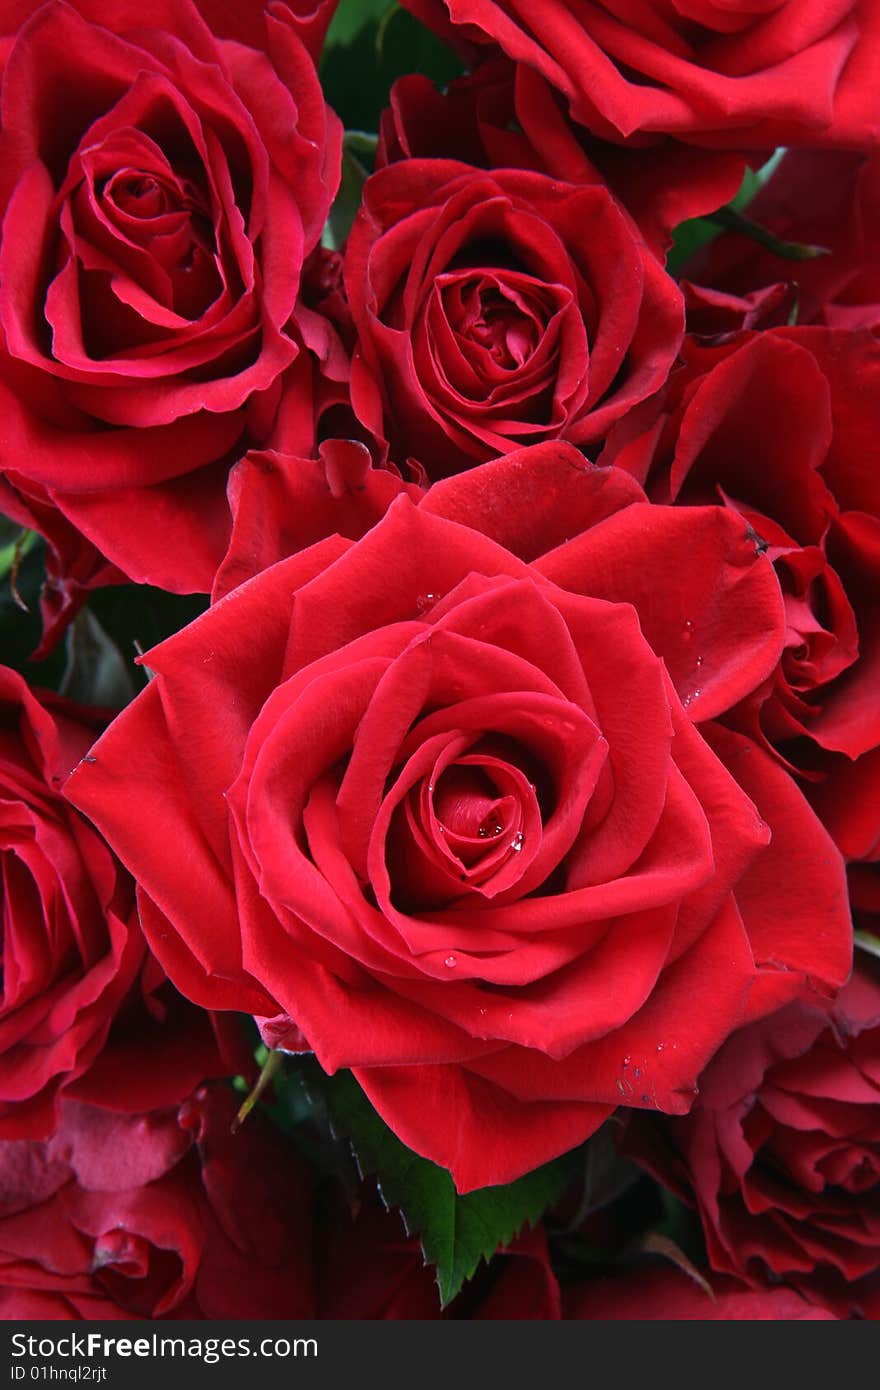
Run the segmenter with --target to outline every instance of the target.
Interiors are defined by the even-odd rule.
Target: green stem
[[[817,245],[812,245],[791,241],[782,241],[767,229],[730,206],[726,206],[707,216],[707,220],[724,229],[747,237],[761,245],[773,254],[783,259],[799,261],[809,260],[830,254],[829,248]]]

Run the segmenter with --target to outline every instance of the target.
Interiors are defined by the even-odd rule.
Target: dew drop
[[[683,640],[688,641],[692,640],[694,629],[694,623],[690,620],[686,620],[683,627]]]
[[[444,962],[445,966],[451,969],[455,967],[457,963],[456,957],[452,954],[451,954],[446,957]]]
[[[432,782],[428,782],[428,792],[433,794],[435,784]]]
[[[656,1045],[656,1050],[659,1054],[664,1050],[665,1044],[661,1042]]]
[[[631,1056],[626,1056],[623,1060],[622,1064],[624,1068],[629,1067],[631,1060]]]
[[[480,1016],[485,1016],[487,1012],[486,1008],[480,1006],[479,1011]]]
[[[432,592],[424,594],[418,596],[416,602],[419,613],[423,613],[437,601],[438,595]]]
[[[524,836],[522,832],[516,832],[511,842],[510,847],[511,850],[518,853],[522,851],[524,840]]]
[[[695,661],[696,667],[701,667],[704,663],[704,656],[698,656]]]

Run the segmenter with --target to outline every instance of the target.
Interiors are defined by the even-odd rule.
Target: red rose
[[[49,1143],[12,1142],[0,1145],[0,1315],[4,1318],[297,1318],[314,1316],[310,1180],[299,1155],[257,1114],[235,1135],[230,1131],[238,1102],[230,1089],[218,1085],[202,1087],[180,1107],[127,1116],[65,1100],[60,1128]]]
[[[71,526],[126,576],[180,592],[209,589],[229,531],[225,489],[229,460],[268,433],[286,369],[303,356],[301,336],[313,333],[311,317],[299,328],[292,322],[304,256],[318,240],[337,177],[339,124],[325,106],[312,60],[297,35],[298,21],[287,4],[268,3],[244,26],[257,47],[213,34],[191,0],[161,0],[147,12],[125,0],[52,1],[15,8],[32,12],[7,39],[3,72],[0,203],[4,211],[0,306],[5,344],[0,360],[3,474],[53,545],[69,546]]]
[[[704,293],[747,296],[787,288],[785,313],[776,322],[788,323],[795,308],[797,322],[850,330],[880,327],[880,152],[869,155],[841,151],[795,150],[787,152],[778,169],[750,203],[747,214],[781,240],[820,246],[831,254],[788,264],[753,240],[734,233],[720,235],[687,263],[682,274],[698,283]],[[737,325],[716,322],[708,331],[724,331]],[[693,321],[689,305],[688,326],[705,330]]]
[[[479,1271],[445,1310],[441,1310],[434,1266],[426,1265],[418,1238],[406,1235],[399,1211],[384,1210],[372,1189],[366,1186],[358,1195],[358,1214],[352,1215],[339,1200],[329,1222],[322,1222],[319,1261],[318,1317],[331,1320],[498,1319],[557,1320],[560,1316],[560,1288],[550,1262],[546,1236],[542,1228],[528,1229]]]
[[[626,6],[607,0],[571,5],[568,0],[543,0],[539,5],[520,0],[404,0],[405,6],[451,40],[478,45],[495,43],[514,60],[536,70],[566,98],[574,118],[605,139],[645,141],[656,134],[671,134],[688,143],[722,149],[822,143],[861,145],[880,137],[877,59],[880,13],[874,0],[674,0],[673,4]]]
[[[680,1320],[691,1321],[714,1320],[835,1320],[835,1315],[827,1309],[813,1306],[791,1289],[755,1290],[744,1288],[734,1280],[716,1279],[703,1288],[687,1274],[671,1265],[657,1265],[590,1281],[567,1290],[564,1311],[565,1318],[581,1320]]]
[[[786,627],[783,657],[771,681],[759,689],[740,716],[746,726],[774,745],[789,762],[811,775],[834,775],[845,760],[856,760],[880,746],[880,706],[876,697],[880,650],[876,597],[880,576],[880,492],[874,424],[880,380],[880,346],[871,335],[818,328],[781,329],[744,335],[710,348],[688,341],[685,368],[676,375],[667,394],[623,423],[601,458],[633,472],[658,502],[701,505],[717,499],[745,517],[776,569],[785,601]],[[841,807],[843,815],[870,815],[869,805]]]
[[[731,1037],[700,1080],[700,1100],[689,1117],[663,1122],[663,1131],[638,1122],[628,1128],[626,1148],[654,1173],[697,1206],[706,1236],[708,1257],[713,1269],[743,1278],[756,1287],[782,1280],[842,1315],[863,1310],[862,1289],[876,1300],[875,1277],[880,1267],[880,988],[876,975],[862,969],[840,995],[830,1017],[797,1003]]]
[[[358,338],[351,378],[352,405],[363,425],[389,447],[392,461],[402,467],[412,458],[436,478],[505,452],[516,446],[561,436],[579,445],[599,437],[632,406],[663,385],[681,341],[683,310],[679,289],[637,237],[629,220],[604,187],[566,185],[537,173],[509,169],[486,173],[452,161],[418,159],[387,167],[369,178],[345,251],[345,281]]]
[[[231,469],[228,494],[233,523],[228,551],[215,576],[214,600],[275,562],[335,534],[351,539],[359,539],[382,517],[393,499],[402,492],[417,500],[423,490],[415,483],[405,483],[395,471],[373,467],[368,447],[352,439],[329,439],[317,447],[318,458],[302,458],[274,451],[251,451]]]
[[[755,745],[717,728],[700,735],[691,721],[695,705],[710,717],[728,710],[776,664],[782,639],[779,586],[740,518],[717,506],[696,511],[650,506],[622,471],[593,469],[569,445],[540,445],[435,485],[418,508],[401,496],[361,541],[326,540],[258,574],[146,657],[157,677],[121,715],[67,784],[70,797],[98,823],[137,877],[142,925],[173,981],[196,1002],[272,1018],[290,1016],[295,1047],[311,1047],[325,1070],[348,1066],[404,1143],[451,1169],[460,1190],[507,1181],[580,1142],[620,1103],[681,1113],[690,1107],[698,1073],[738,1022],[814,987],[831,993],[848,974],[852,940],[841,859],[789,776]]]
[[[104,1045],[113,1021],[143,962],[144,942],[136,923],[132,880],[96,832],[60,794],[62,782],[93,741],[101,723],[57,698],[44,707],[18,674],[0,666],[0,880],[2,884],[3,990],[0,1005],[0,1135],[9,1138],[49,1134],[56,1116],[58,1091],[84,1074]]]
[[[403,76],[392,86],[388,109],[382,114],[376,167],[411,158],[452,158],[483,167],[538,170],[569,183],[605,183],[632,216],[648,246],[662,258],[672,241],[672,232],[681,222],[719,208],[735,196],[742,182],[746,161],[741,154],[693,149],[667,137],[652,145],[650,154],[597,138],[567,115],[556,93],[536,70],[500,58],[482,63],[476,71],[450,83],[442,94],[420,73]]]

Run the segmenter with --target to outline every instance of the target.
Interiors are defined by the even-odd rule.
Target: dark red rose
[[[295,1049],[312,1048],[326,1071],[349,1066],[390,1125],[408,1146],[451,1169],[460,1190],[507,1181],[587,1138],[619,1103],[680,1113],[691,1106],[697,1074],[739,1022],[813,988],[831,994],[848,975],[852,946],[842,861],[791,778],[750,740],[691,721],[695,705],[713,717],[733,706],[777,664],[782,639],[780,590],[768,560],[757,555],[743,519],[718,506],[693,511],[649,505],[623,471],[593,468],[566,444],[544,444],[436,484],[417,508],[403,495],[359,542],[332,537],[256,575],[146,657],[157,677],[122,714],[69,781],[67,794],[97,822],[137,877],[142,926],[173,981],[195,1002],[270,1018],[274,1041],[287,1014]]]
[[[238,0],[194,0],[199,10],[217,37],[236,40],[249,46],[259,48],[262,42],[262,12],[259,5],[241,5]],[[340,0],[275,0],[289,13],[290,23],[317,64],[328,28]]]
[[[358,1211],[353,1215],[338,1201],[329,1221],[322,1224],[319,1260],[318,1316],[325,1319],[392,1320],[435,1319],[501,1319],[554,1320],[560,1318],[560,1288],[551,1266],[546,1235],[542,1228],[528,1229],[479,1271],[445,1310],[441,1310],[434,1266],[427,1265],[417,1236],[407,1236],[399,1212],[384,1210],[372,1189],[365,1186],[357,1196]]]
[[[778,280],[761,288],[740,294],[718,289],[683,278],[680,282],[685,301],[688,332],[698,337],[718,340],[742,330],[766,329],[791,323],[792,313],[797,308],[798,290],[796,283]]]
[[[657,501],[702,505],[715,499],[742,514],[777,570],[785,602],[786,628],[783,657],[771,681],[757,693],[741,717],[757,736],[767,739],[790,762],[812,776],[833,774],[841,761],[859,759],[880,745],[880,708],[876,696],[880,658],[880,628],[876,600],[880,575],[880,492],[874,419],[880,384],[880,344],[866,332],[850,333],[816,327],[781,329],[739,336],[718,346],[685,345],[686,367],[676,375],[667,394],[622,424],[602,458],[634,472]]]
[[[797,324],[818,324],[848,330],[880,328],[880,155],[818,150],[789,150],[773,175],[748,206],[748,215],[781,240],[822,247],[829,253],[798,263],[786,262],[751,239],[734,233],[722,234],[684,266],[683,275],[698,284],[701,296],[723,295],[777,299],[777,323],[788,323],[795,311]],[[688,303],[688,326],[694,331],[727,331],[733,327],[772,326],[765,316],[761,323],[710,321],[705,313],[697,320]]]
[[[475,72],[454,81],[441,93],[421,74],[408,74],[395,82],[381,120],[376,167],[412,158],[454,158],[480,167],[532,169],[569,183],[606,184],[631,215],[645,241],[661,257],[671,244],[673,229],[685,220],[716,210],[735,196],[741,185],[746,162],[742,154],[699,150],[663,136],[652,146],[649,154],[598,138],[571,118],[559,97],[536,70],[499,58],[482,63]],[[763,155],[751,155],[753,162],[763,163]]]
[[[808,144],[864,145],[880,137],[877,60],[880,14],[874,0],[685,0],[635,6],[607,0],[571,5],[568,0],[543,0],[539,5],[520,0],[404,0],[405,7],[454,41],[477,47],[497,43],[509,57],[535,70],[565,97],[574,118],[603,138],[645,144],[656,134],[671,134],[688,143],[721,149]]]
[[[796,1003],[732,1036],[700,1079],[700,1097],[690,1116],[649,1127],[638,1122],[627,1129],[626,1146],[643,1164],[697,1207],[705,1231],[709,1261],[713,1269],[743,1278],[755,1288],[782,1281],[840,1314],[863,1312],[862,1288],[873,1289],[880,1266],[880,985],[876,974],[862,967],[840,995],[830,1016]]]
[[[849,864],[848,874],[854,925],[880,937],[880,747],[852,761],[844,756],[833,757],[824,767],[822,779],[806,784],[806,795]]]
[[[325,106],[312,59],[297,35],[298,18],[284,2],[254,6],[246,24],[248,40],[215,35],[192,0],[162,0],[145,10],[129,0],[51,0],[17,7],[4,51],[0,199],[2,209],[0,402],[3,475],[56,550],[54,569],[70,568],[71,528],[85,538],[87,557],[76,572],[78,583],[102,582],[92,563],[98,552],[130,578],[181,592],[209,589],[229,534],[225,490],[229,461],[269,435],[284,380],[293,391],[316,334],[315,316],[294,317],[303,259],[318,240],[338,176],[339,123]],[[226,15],[225,5],[205,4],[207,18]],[[312,415],[309,381],[303,413]]]
[[[835,1314],[828,1309],[810,1304],[791,1289],[756,1290],[745,1288],[733,1279],[716,1278],[705,1288],[674,1265],[656,1265],[590,1281],[567,1290],[563,1314],[565,1318],[583,1320],[719,1320],[835,1320]]]
[[[679,289],[636,235],[631,223],[604,186],[571,186],[534,172],[511,169],[485,172],[452,161],[416,159],[382,169],[369,179],[345,251],[345,282],[359,342],[352,361],[351,394],[355,413],[401,467],[413,459],[434,479],[529,443],[563,437],[579,445],[601,437],[628,409],[662,386],[676,356],[682,332],[683,308]]]
[[[0,901],[2,905],[3,990],[0,1005],[0,1135],[6,1138],[49,1134],[56,1116],[58,1091],[81,1076],[104,1046],[110,1027],[141,967],[146,949],[136,921],[133,882],[95,830],[61,795],[61,785],[72,768],[87,751],[105,721],[49,696],[43,705],[16,672],[0,666]]]
[[[217,1084],[200,1088],[180,1106],[130,1116],[66,1100],[58,1133],[47,1143],[0,1143],[0,1315],[4,1318],[297,1318],[314,1316],[311,1184],[301,1158],[260,1115],[252,1115],[236,1134],[230,1128],[239,1103],[230,1088]]]

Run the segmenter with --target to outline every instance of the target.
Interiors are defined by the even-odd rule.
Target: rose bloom
[[[880,328],[880,152],[866,154],[832,150],[793,150],[786,153],[777,170],[749,203],[748,215],[780,239],[824,247],[829,254],[785,266],[779,257],[753,240],[734,233],[721,234],[686,263],[681,273],[689,281],[696,281],[703,296],[754,296],[772,289],[787,289],[785,313],[776,322],[788,323],[795,308],[797,322],[850,330]],[[695,323],[689,304],[688,325],[701,331],[725,331],[740,325],[717,319]]]
[[[880,12],[873,0],[685,0],[639,5],[608,0],[572,5],[569,0],[543,0],[539,5],[520,0],[403,0],[406,7],[452,41],[478,53],[487,42],[499,46],[511,58],[535,70],[567,100],[573,118],[606,139],[648,143],[656,134],[671,134],[688,143],[720,149],[809,144],[863,145],[880,137],[877,54]]]
[[[850,1312],[876,1317],[880,1311],[880,1036],[880,989],[876,971],[863,967],[841,993],[830,1016],[798,1002],[732,1036],[700,1079],[700,1100],[689,1117],[655,1126],[630,1124],[624,1147],[665,1183],[696,1206],[705,1232],[710,1265],[758,1287],[783,1281],[844,1317]]]
[[[435,485],[418,507],[403,495],[360,541],[332,537],[262,571],[145,657],[157,677],[119,717],[68,781],[67,795],[92,817],[136,875],[142,926],[171,979],[196,1003],[258,1015],[269,1039],[290,1050],[312,1049],[326,1071],[348,1066],[402,1142],[451,1170],[459,1190],[508,1181],[582,1141],[620,1104],[681,1113],[692,1105],[698,1073],[737,1024],[805,992],[834,993],[849,973],[852,937],[842,860],[789,775],[753,742],[711,724],[693,725],[725,712],[776,667],[783,639],[780,586],[741,518],[719,506],[693,510],[649,505],[625,472],[592,467],[570,445],[536,446]]]
[[[270,2],[230,27],[224,7],[205,1],[206,20],[192,0],[162,0],[145,8],[123,0],[50,2],[9,6],[3,45],[0,205],[4,214],[0,264],[2,464],[6,510],[48,536],[56,582],[72,569],[80,586],[126,577],[180,592],[209,589],[229,531],[225,491],[229,461],[266,435],[275,415],[284,375],[295,369],[316,330],[313,315],[293,322],[304,257],[318,240],[338,177],[339,123],[325,106],[312,58],[300,38],[293,8]],[[221,37],[209,27],[216,10]]]
[[[352,361],[351,398],[356,416],[399,467],[413,460],[433,478],[509,451],[515,446],[563,436],[578,445],[601,437],[629,408],[662,386],[676,357],[684,324],[680,291],[643,243],[606,187],[567,185],[530,171],[511,169],[484,172],[450,160],[416,159],[389,166],[368,179],[345,252],[345,282],[358,342]]]
[[[0,1314],[5,1319],[83,1320],[117,1318],[296,1318],[314,1316],[311,1180],[300,1156],[261,1115],[252,1115],[240,1131],[231,1132],[238,1101],[227,1085],[202,1086],[180,1106],[162,1107],[137,1116],[67,1100],[62,1103],[60,1128],[48,1143],[0,1143]]]
[[[743,153],[695,149],[669,137],[660,138],[646,151],[601,139],[570,117],[558,95],[537,70],[499,57],[481,63],[475,71],[451,82],[441,93],[424,74],[403,75],[391,88],[388,106],[380,120],[376,167],[412,158],[449,158],[488,168],[515,168],[542,172],[569,183],[605,184],[630,214],[646,243],[661,259],[671,244],[673,230],[683,221],[716,210],[735,196],[741,185],[746,163]],[[753,162],[764,163],[765,154],[754,152]]]
[[[316,458],[306,458],[273,450],[251,451],[230,471],[228,494],[232,522],[228,549],[214,579],[213,599],[272,564],[335,534],[350,539],[359,539],[383,516],[392,500],[402,492],[416,502],[425,490],[417,484],[405,482],[395,470],[373,467],[369,449],[354,439],[329,439],[318,445]]]
[[[61,784],[85,752],[106,720],[50,695],[43,704],[17,673],[0,666],[0,883],[2,887],[2,942],[3,988],[0,1003],[0,1136],[42,1136],[50,1132],[57,1115],[57,1092],[83,1074],[104,1046],[113,1021],[142,965],[145,947],[136,919],[133,881],[94,829],[61,795]]]
[[[866,789],[876,781],[877,761],[860,762],[880,745],[880,707],[876,697],[880,642],[875,598],[880,580],[880,496],[874,439],[875,404],[880,383],[880,346],[871,334],[804,327],[742,334],[713,346],[687,342],[684,365],[666,394],[623,424],[601,457],[637,475],[658,502],[692,506],[720,500],[744,517],[776,569],[785,601],[785,636],[782,658],[770,682],[760,687],[737,718],[809,777],[854,780]],[[822,795],[817,781],[817,794],[839,824],[838,843],[871,840],[867,824],[876,820],[871,795],[842,798]]]

